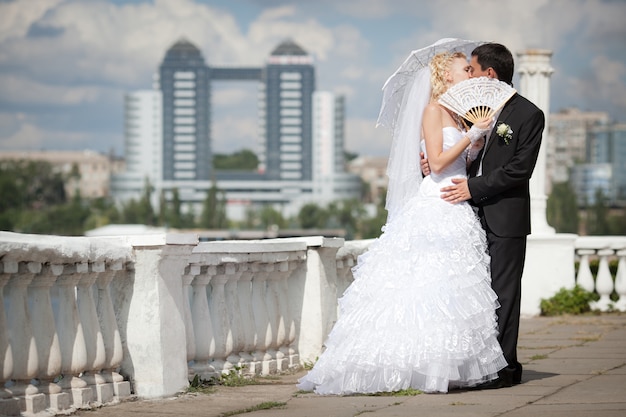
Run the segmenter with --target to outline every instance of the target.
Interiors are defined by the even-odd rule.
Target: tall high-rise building
[[[595,197],[597,190],[601,190],[609,205],[626,207],[626,124],[609,123],[592,127],[588,133],[585,148],[586,156],[585,163],[576,165],[572,168],[572,175],[570,181],[577,195],[581,206],[595,203]]]
[[[552,183],[565,182],[569,180],[571,168],[577,164],[584,163],[587,159],[586,143],[588,134],[594,126],[608,123],[609,117],[607,113],[601,112],[584,112],[575,108],[569,108],[556,113],[550,114],[548,132],[548,138],[546,146],[546,193],[550,194]]]
[[[175,43],[167,52],[159,70],[159,83],[163,98],[163,180],[210,180],[212,172],[212,155],[210,129],[211,122],[209,70],[199,49],[188,41],[183,39]]]
[[[271,54],[265,69],[264,86],[264,131],[266,139],[265,174],[269,180],[312,180],[312,97],[315,90],[315,74],[312,57],[292,41],[284,41]]]
[[[182,202],[191,204],[197,213],[213,183],[226,194],[227,211],[230,218],[241,219],[248,208],[270,205],[282,211],[286,215],[294,215],[302,205],[311,202],[319,203],[359,197],[361,185],[358,176],[347,173],[344,166],[344,100],[329,93],[320,95],[318,111],[314,111],[315,73],[312,57],[291,40],[286,41],[275,47],[264,68],[214,67],[206,64],[199,49],[186,40],[179,40],[167,51],[160,68],[153,99],[159,98],[160,116],[148,113],[149,106],[137,108],[127,105],[126,116],[127,125],[143,122],[143,134],[126,134],[127,150],[131,166],[129,172],[114,179],[114,194],[119,201],[138,197],[146,184],[137,173],[146,171],[138,151],[151,161],[159,157],[158,173],[155,164],[147,176],[155,192],[152,197],[153,204],[158,204],[160,192],[169,200],[175,187]],[[211,105],[211,85],[213,81],[250,81],[259,83],[259,120],[262,149],[258,156],[261,164],[258,170],[247,172],[214,170],[212,158]],[[141,145],[155,136],[154,123],[161,127],[157,150],[151,144]],[[127,97],[145,97],[147,104],[149,93],[136,92]],[[323,123],[313,126],[314,112]]]
[[[124,152],[125,158],[125,171],[111,177],[111,188],[117,200],[125,201],[138,196],[148,183],[153,187],[158,187],[162,177],[162,168],[163,164],[162,155],[162,96],[159,90],[141,90],[125,94],[124,100],[124,114],[125,124],[124,128],[125,146]]]
[[[336,96],[333,92],[317,91],[313,95],[313,153],[313,177],[316,191],[324,201],[332,200],[337,177],[345,171],[343,143],[344,143],[344,96]]]

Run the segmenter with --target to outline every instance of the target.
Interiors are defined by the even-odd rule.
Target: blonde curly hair
[[[449,83],[446,78],[446,75],[450,68],[452,61],[457,58],[467,58],[465,54],[461,52],[456,52],[452,53],[448,52],[442,52],[433,57],[429,64],[431,75],[431,85],[432,89],[431,98],[434,100],[438,99],[449,87]]]

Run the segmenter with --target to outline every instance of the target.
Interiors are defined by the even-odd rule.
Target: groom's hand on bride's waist
[[[449,202],[454,204],[471,199],[471,196],[467,182],[467,179],[461,178],[452,178],[453,185],[447,186],[440,189],[442,193],[441,198]]]

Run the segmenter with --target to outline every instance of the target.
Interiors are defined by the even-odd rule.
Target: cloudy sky
[[[390,142],[386,131],[374,127],[380,104],[382,84],[410,52],[444,37],[500,41],[515,53],[528,48],[552,49],[554,72],[551,83],[551,112],[572,106],[585,110],[607,112],[617,121],[626,122],[626,0],[363,0],[107,0],[0,0],[0,149],[95,150],[123,155],[123,97],[126,92],[152,88],[153,77],[167,49],[183,36],[200,48],[209,66],[263,66],[272,50],[282,41],[291,37],[315,58],[317,89],[345,94],[347,107],[346,149],[364,155],[387,155]],[[256,107],[256,86],[245,83],[218,83],[213,96],[215,152],[229,152],[254,145],[257,130]]]

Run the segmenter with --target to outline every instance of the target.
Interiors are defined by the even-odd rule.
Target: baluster
[[[241,310],[237,291],[240,278],[243,272],[239,264],[226,264],[225,267],[228,274],[228,280],[225,285],[225,297],[229,321],[229,327],[232,339],[232,347],[230,355],[227,358],[227,362],[242,369],[243,360],[240,354],[244,344],[244,338],[242,322]],[[246,372],[242,370],[241,372]]]
[[[35,276],[29,288],[32,308],[33,326],[33,332],[35,336],[39,360],[39,391],[48,394],[50,407],[54,409],[62,410],[70,407],[70,396],[66,393],[61,393],[61,387],[52,381],[60,375],[62,361],[59,338],[54,321],[54,315],[51,301],[50,290],[63,271],[63,265],[44,265],[41,274]]]
[[[596,278],[596,292],[600,295],[600,299],[596,302],[591,303],[591,307],[594,309],[598,309],[601,311],[607,311],[612,301],[610,296],[614,289],[614,285],[608,264],[608,257],[614,253],[612,249],[602,249],[597,252],[600,258],[598,272]]]
[[[105,271],[105,263],[101,261],[91,264],[91,270],[88,274],[84,274],[77,283],[77,289],[76,294],[79,319],[82,325],[85,342],[86,352],[86,369],[82,376],[82,378],[92,390],[93,398],[102,403],[110,402],[113,398],[113,386],[107,382],[103,376],[99,373],[105,366],[106,356],[103,336],[100,328],[98,316],[96,309],[96,304],[93,297],[94,287],[98,275]]]
[[[267,279],[274,266],[273,264],[255,264],[253,266],[254,275],[252,280],[253,302],[253,307],[256,333],[255,340],[255,350],[253,353],[253,361],[261,363],[261,373],[266,375],[276,370],[276,361],[272,361],[272,357],[267,351],[272,342],[273,337],[272,330],[269,319],[269,314],[267,308]]]
[[[9,338],[8,327],[8,323],[6,317],[4,305],[4,288],[10,279],[10,275],[7,270],[10,270],[11,268],[4,267],[4,263],[0,261],[0,401],[13,397],[12,394],[4,388],[5,382],[9,381],[12,375],[14,363],[12,349]],[[17,264],[14,263],[15,269],[17,269]]]
[[[239,265],[241,272],[238,282],[237,289],[237,294],[239,302],[241,322],[240,321],[242,340],[242,344],[240,348],[239,355],[241,359],[241,363],[247,368],[247,373],[254,374],[260,373],[260,369],[256,369],[251,353],[254,348],[254,338],[255,334],[254,317],[252,306],[252,279],[253,273],[249,264],[245,263]]]
[[[626,249],[621,249],[617,251],[617,256],[619,257],[618,266],[615,283],[615,290],[620,297],[616,303],[616,309],[622,311],[626,311]]]
[[[579,264],[579,268],[576,280],[576,283],[586,291],[593,292],[595,288],[595,285],[592,273],[591,272],[589,264],[589,255],[595,254],[595,250],[589,249],[580,249],[576,252],[581,258]]]
[[[32,395],[37,394],[40,390],[29,381],[37,376],[38,368],[38,354],[32,326],[31,316],[28,309],[28,302],[27,289],[35,274],[40,272],[41,264],[31,262],[25,263],[21,262],[14,264],[4,264],[5,271],[9,268],[17,266],[12,274],[5,289],[5,297],[8,305],[6,310],[12,313],[7,315],[9,338],[13,355],[13,367],[12,378],[16,384],[7,387],[13,396]]]
[[[298,306],[291,301],[299,297],[294,297],[295,289],[299,286],[293,281],[297,279],[296,273],[302,264],[303,257],[295,261],[290,261],[289,264],[290,272],[287,284],[287,297],[288,303],[287,308],[289,314],[287,324],[287,339],[289,363],[289,367],[294,367],[300,365],[299,355],[297,351],[294,347],[294,343],[297,335],[296,324],[296,319],[298,312],[293,310]]]
[[[287,260],[278,263],[277,273],[275,273],[275,279],[272,280],[274,289],[276,296],[276,304],[279,321],[277,326],[276,343],[278,350],[276,354],[277,370],[282,371],[287,370],[289,366],[289,349],[287,341],[290,322],[290,318],[288,302],[288,289],[287,284],[290,273],[289,265],[289,261]]]
[[[199,270],[191,268],[191,273],[200,273],[192,280],[192,317],[195,340],[196,354],[192,368],[195,374],[199,375],[204,379],[208,379],[216,375],[216,369],[211,365],[211,360],[215,352],[215,341],[213,337],[213,329],[210,311],[208,304],[208,285],[212,277],[208,270],[208,267],[203,267]]]
[[[82,325],[80,321],[75,294],[77,285],[83,274],[88,273],[88,265],[85,261],[68,266],[64,272],[57,280],[59,291],[59,301],[58,314],[56,320],[62,355],[62,372],[64,377],[59,384],[62,388],[70,391],[73,398],[74,405],[78,407],[88,404],[92,397],[92,392],[85,381],[77,376],[86,370],[87,362],[87,356],[85,339]]]
[[[227,269],[233,265],[220,265],[214,268],[209,267],[210,271],[214,273],[210,283],[211,287],[211,292],[209,305],[213,327],[213,332],[215,343],[215,351],[213,365],[218,372],[224,373],[228,373],[232,366],[226,359],[232,351],[233,344],[225,295],[225,285],[229,278]]]
[[[105,353],[105,358],[102,371],[100,372],[105,381],[113,385],[113,390],[116,397],[121,398],[130,396],[130,382],[122,380],[123,378],[117,371],[121,364],[123,359],[123,349],[119,330],[111,297],[111,290],[110,285],[115,277],[121,275],[122,280],[125,276],[124,266],[121,260],[110,264],[102,273],[98,274],[96,282],[97,286],[97,301],[96,310],[103,341]]]
[[[200,266],[196,265],[189,265],[185,268],[185,272],[182,276],[182,288],[183,302],[184,318],[186,339],[187,359],[188,363],[194,360],[196,355],[195,336],[193,326],[190,297],[191,288],[191,284],[195,277],[199,274]],[[193,378],[193,373],[190,373],[189,377]]]

